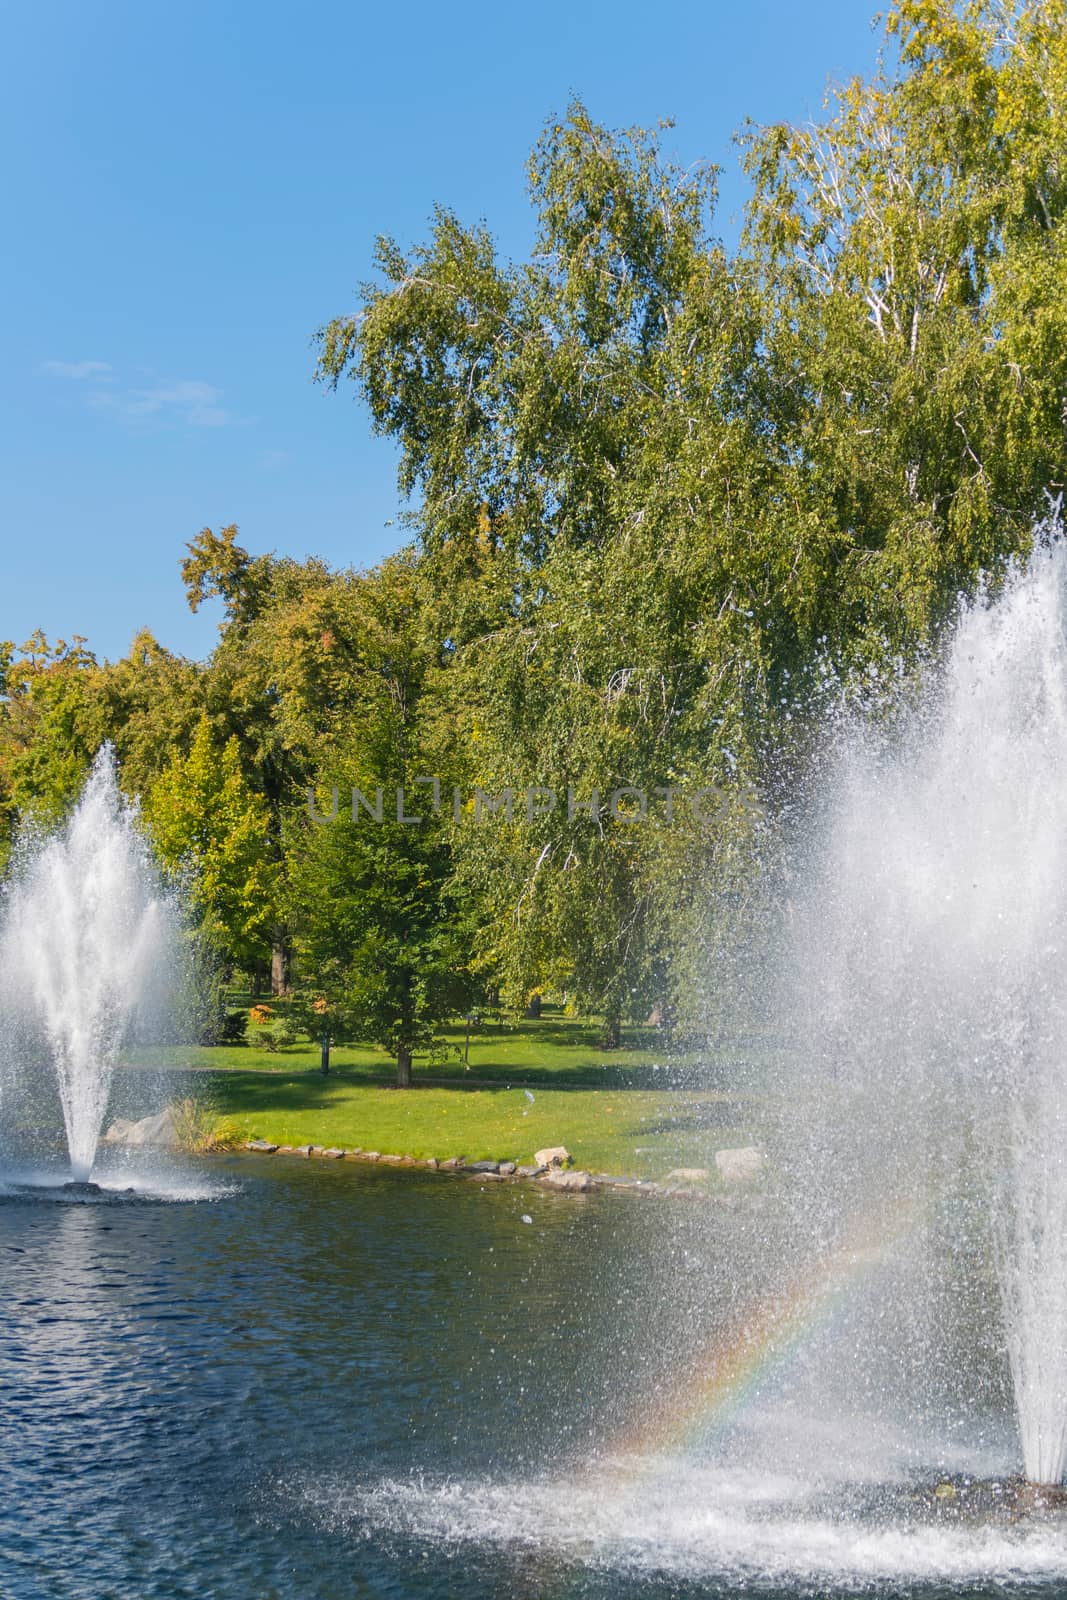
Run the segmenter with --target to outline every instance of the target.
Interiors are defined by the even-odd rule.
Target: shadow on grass
[[[602,1027],[592,1022],[587,1023],[568,1019],[543,1018],[538,1020],[525,1019],[520,1023],[487,1018],[470,1030],[471,1044],[484,1044],[497,1040],[521,1040],[539,1046],[590,1049],[608,1058],[615,1052],[602,1044]],[[617,1049],[625,1053],[630,1051],[657,1052],[667,1048],[666,1035],[654,1026],[637,1025],[625,1028],[623,1040]],[[447,1024],[442,1030],[443,1036],[461,1044],[466,1035],[464,1023]]]
[[[729,1093],[742,1092],[736,1089],[739,1075],[736,1061],[665,1061],[656,1065],[613,1066],[581,1065],[545,1068],[524,1064],[475,1062],[468,1070],[450,1063],[416,1068],[416,1082],[440,1088],[473,1089],[512,1087],[551,1090],[651,1091],[674,1092],[689,1090]]]
[[[255,1115],[267,1112],[327,1110],[339,1099],[347,1099],[352,1090],[395,1087],[390,1077],[363,1070],[343,1068],[325,1078],[316,1070],[298,1070],[292,1073],[233,1069],[196,1071],[192,1088],[196,1095],[206,1099],[225,1116]],[[737,1124],[738,1102],[746,1097],[733,1095],[687,1108],[678,1116],[668,1116],[643,1130],[648,1134],[724,1128]],[[420,1088],[505,1096],[524,1086],[522,1081],[443,1081],[418,1077],[412,1088],[396,1093],[418,1097]],[[547,1088],[554,1090],[608,1089],[605,1083],[559,1082],[564,1073],[550,1074]],[[658,1082],[652,1088],[677,1091],[677,1086]]]
[[[473,1063],[469,1070],[453,1063],[415,1063],[413,1088],[453,1089],[462,1092],[526,1087],[547,1090],[651,1091],[672,1092],[691,1090],[739,1094],[736,1063],[703,1061],[632,1067],[540,1067],[511,1063]],[[227,1075],[257,1075],[267,1079],[298,1076],[303,1080],[315,1080],[325,1087],[334,1082],[381,1087],[395,1087],[395,1069],[389,1064],[346,1063],[333,1068],[325,1080],[317,1067],[286,1063],[283,1056],[276,1068],[206,1067],[200,1070]]]

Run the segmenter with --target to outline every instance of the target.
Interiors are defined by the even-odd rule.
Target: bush
[[[248,1043],[247,1036],[248,1018],[245,1012],[238,1010],[225,1012],[218,1030],[217,1042],[222,1045],[242,1045]]]
[[[299,1033],[288,1018],[282,1018],[275,1022],[270,1029],[262,1030],[261,1035],[262,1042],[265,1048],[272,1053],[295,1045],[299,1039]]]
[[[272,1007],[265,1004],[257,1004],[250,1009],[248,1021],[248,1036],[251,1042],[270,1053],[275,1053],[296,1043],[299,1037],[299,1032],[289,1017],[276,1015]]]
[[[185,1152],[198,1153],[231,1149],[244,1142],[244,1134],[234,1123],[227,1121],[217,1122],[210,1110],[201,1102],[191,1097],[173,1103],[171,1109],[180,1146]]]

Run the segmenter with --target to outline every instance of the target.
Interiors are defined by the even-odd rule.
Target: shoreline
[[[307,1145],[276,1145],[266,1140],[251,1140],[235,1146],[198,1153],[217,1154],[246,1154],[357,1163],[428,1172],[479,1183],[528,1183],[560,1193],[590,1193],[611,1190],[639,1195],[698,1200],[733,1209],[742,1198],[740,1185],[728,1188],[703,1188],[694,1183],[671,1183],[669,1178],[657,1181],[625,1175],[593,1172],[558,1163],[543,1165],[487,1160],[468,1162],[464,1157],[426,1158],[344,1147]],[[751,1201],[755,1192],[748,1187],[744,1196]]]

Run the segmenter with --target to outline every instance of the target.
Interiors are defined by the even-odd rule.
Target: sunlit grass
[[[384,1052],[371,1046],[334,1048],[329,1078],[320,1075],[318,1046],[306,1043],[272,1054],[248,1046],[139,1052],[140,1063],[189,1070],[216,1118],[246,1135],[281,1144],[356,1147],[402,1156],[530,1161],[537,1148],[564,1143],[579,1165],[592,1170],[658,1178],[674,1166],[711,1166],[715,1148],[752,1141],[759,1103],[735,1093],[730,1060],[701,1053],[670,1053],[654,1028],[633,1030],[624,1049],[604,1051],[596,1023],[551,1014],[540,1020],[504,1025],[492,1020],[471,1033],[468,1063],[462,1057],[466,1029],[460,1021],[448,1029],[448,1052],[416,1058],[415,1087],[403,1092],[392,1087],[395,1065]]]
[[[565,1144],[579,1166],[595,1170],[661,1178],[672,1165],[707,1165],[714,1147],[748,1141],[743,1112],[726,1095],[711,1093],[575,1090],[538,1090],[531,1104],[522,1088],[470,1089],[418,1087],[405,1091],[373,1085],[342,1072],[328,1080],[307,1073],[218,1073],[209,1088],[216,1113],[252,1136],[278,1143],[332,1145],[420,1157],[531,1160],[537,1148]]]

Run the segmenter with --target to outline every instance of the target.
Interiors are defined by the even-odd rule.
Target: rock
[[[465,1171],[471,1174],[496,1174],[499,1170],[499,1163],[492,1160],[482,1160],[470,1164],[465,1167]]]
[[[555,1189],[578,1192],[587,1192],[597,1187],[589,1173],[578,1169],[567,1171],[557,1168],[551,1168],[542,1175],[541,1182]]]
[[[454,1172],[464,1167],[465,1163],[463,1157],[456,1156],[440,1162],[440,1170]]]
[[[478,1182],[483,1184],[488,1183],[507,1182],[506,1178],[497,1171],[485,1171],[477,1172],[471,1167],[463,1169],[463,1175],[471,1181]]]
[[[365,1153],[360,1146],[346,1151],[346,1158],[353,1159],[359,1160],[366,1159]]]
[[[527,1179],[539,1176],[545,1169],[535,1165],[520,1165],[515,1168],[515,1175],[520,1178]]]
[[[534,1160],[538,1167],[547,1168],[561,1168],[570,1164],[572,1158],[564,1146],[546,1148],[535,1153]]]
[[[387,1164],[396,1166],[408,1164],[410,1158],[397,1154],[392,1153],[380,1155],[379,1160],[380,1164]]]
[[[497,1171],[503,1176],[511,1176],[515,1174],[517,1169],[515,1163],[510,1161],[501,1162]]]
[[[379,1151],[368,1151],[363,1153],[363,1159],[370,1162],[377,1162],[381,1159]]]
[[[178,1146],[180,1142],[172,1108],[168,1106],[155,1117],[144,1118],[141,1125],[142,1131],[142,1142],[147,1145],[160,1146],[173,1148]]]
[[[715,1154],[715,1165],[718,1173],[723,1182],[730,1185],[737,1185],[753,1182],[762,1175],[765,1167],[765,1158],[764,1153],[753,1146],[719,1150]]]
[[[431,1157],[425,1161],[426,1167],[431,1170],[437,1170],[439,1165],[437,1158]]]
[[[301,1146],[293,1147],[293,1153],[309,1159],[316,1151],[317,1147],[311,1144]]]
[[[336,1159],[344,1157],[345,1151],[341,1148],[332,1147],[321,1150],[319,1153],[323,1158]]]
[[[689,1189],[698,1188],[706,1184],[710,1178],[709,1169],[699,1168],[672,1169],[662,1180],[662,1188],[680,1188]]]
[[[245,1149],[252,1152],[261,1153],[272,1154],[277,1152],[279,1148],[277,1145],[261,1139],[257,1139],[246,1142]]]
[[[286,1145],[278,1145],[276,1153],[284,1154],[291,1154],[295,1153],[293,1147]]]
[[[134,1128],[135,1124],[126,1118],[117,1118],[102,1136],[102,1142],[110,1144],[119,1143],[125,1143],[129,1132]]]
[[[107,1143],[138,1147],[147,1145],[176,1148],[180,1143],[172,1109],[168,1106],[158,1113],[134,1122],[118,1118],[107,1131],[104,1138]]]

